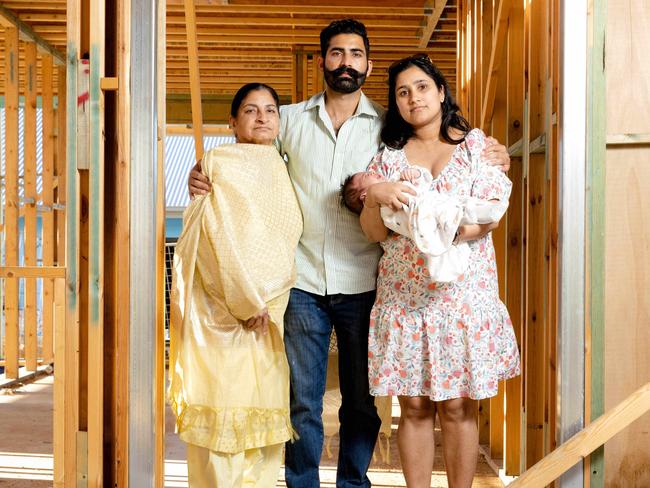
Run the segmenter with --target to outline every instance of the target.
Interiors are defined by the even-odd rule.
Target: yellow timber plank
[[[195,157],[197,161],[201,160],[204,152],[202,134],[202,126],[201,87],[199,69],[199,63],[194,0],[184,0],[184,6],[187,36],[187,57],[189,64],[190,89],[192,110],[192,122],[194,134],[195,146]]]
[[[19,42],[18,29],[14,27],[5,27],[4,33],[5,69],[5,210],[4,218],[5,266],[18,266],[18,222],[19,208],[18,185],[18,102],[19,98],[18,77],[18,56]],[[16,379],[18,375],[19,344],[18,285],[18,279],[5,279],[4,283],[5,329],[5,375],[7,379]]]
[[[36,248],[37,240],[37,224],[36,201],[37,197],[36,178],[36,106],[37,96],[35,79],[37,70],[37,54],[36,43],[26,43],[24,47],[27,77],[25,82],[24,129],[24,216],[24,265],[29,266],[36,266],[37,262]],[[26,278],[25,283],[25,313],[24,318],[26,370],[35,371],[37,367],[37,357],[38,351],[36,278]]]
[[[54,192],[53,188],[54,176],[54,121],[53,98],[53,58],[46,54],[42,59],[43,80],[42,105],[43,129],[43,171],[42,180],[43,184],[42,197],[43,205],[51,209],[54,202]],[[53,320],[54,298],[54,281],[50,279],[43,279],[43,314],[42,337],[42,357],[45,362],[51,362],[53,358]],[[55,249],[54,215],[52,211],[42,213],[42,246],[43,266],[53,266]]]

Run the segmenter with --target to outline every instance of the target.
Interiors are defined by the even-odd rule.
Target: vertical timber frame
[[[488,444],[488,453],[508,476],[516,476],[542,458],[555,447],[557,440],[557,409],[559,405],[556,384],[558,325],[559,314],[557,304],[559,281],[556,270],[560,257],[557,245],[559,228],[558,179],[559,140],[557,123],[560,117],[558,101],[560,61],[558,40],[560,0],[543,0],[527,1],[499,0],[487,3],[468,0],[459,3],[458,34],[458,101],[471,124],[479,127],[508,147],[511,159],[510,179],[514,182],[508,212],[492,235],[496,253],[501,297],[508,307],[521,353],[522,373],[520,377],[511,379],[488,404],[480,402],[479,437],[482,444]]]
[[[587,178],[586,227],[587,225],[586,256],[588,270],[586,288],[586,350],[588,351],[585,380],[588,393],[585,399],[585,423],[590,423],[605,413],[605,263],[606,167],[607,107],[606,102],[605,41],[607,25],[607,0],[593,0],[588,3],[587,48],[587,145],[586,150]],[[591,488],[602,488],[605,484],[604,468],[605,470],[604,447],[600,447],[584,463],[585,486],[588,479]]]
[[[560,15],[560,53],[561,59],[560,82],[560,97],[559,140],[569,142],[560,145],[558,194],[559,198],[559,288],[558,307],[559,315],[558,336],[558,394],[557,433],[558,443],[563,443],[584,427],[585,398],[585,299],[586,295],[585,264],[586,183],[587,165],[586,155],[587,127],[587,22],[588,0],[574,0],[562,3]],[[583,463],[579,463],[563,475],[559,482],[562,487],[584,487]]]
[[[79,66],[79,48],[81,40],[81,0],[67,0],[66,14],[67,18],[66,75],[66,131],[67,136],[66,153],[66,240],[65,333],[58,335],[64,339],[64,346],[56,345],[56,351],[63,354],[62,358],[56,357],[57,371],[55,375],[55,412],[58,408],[66,415],[54,417],[55,431],[62,438],[62,443],[54,454],[54,488],[64,488],[77,483],[78,465],[77,457],[79,420],[79,329],[79,296],[80,290],[79,267],[79,258],[80,182],[77,160],[77,77]],[[61,383],[62,387],[57,388],[57,383]]]
[[[131,5],[132,18],[140,20],[131,24],[131,58],[138,61],[131,64],[131,121],[138,120],[142,123],[131,124],[130,139],[130,270],[130,306],[129,349],[128,455],[129,463],[128,487],[147,488],[156,486],[157,425],[156,404],[156,350],[158,327],[156,320],[156,274],[157,249],[156,234],[156,208],[158,200],[158,170],[157,147],[158,125],[157,100],[158,84],[156,67],[158,54],[157,49],[158,2],[154,0],[132,0]]]
[[[86,368],[88,376],[87,410],[88,454],[88,488],[99,488],[103,487],[104,471],[104,360],[104,311],[104,141],[104,96],[100,86],[105,71],[105,0],[94,0],[90,2],[89,19],[89,58],[90,64],[89,97],[90,121],[89,136],[88,213],[88,300],[87,326],[88,330],[88,364]],[[92,358],[101,358],[95,362]],[[96,364],[90,368],[91,362]]]

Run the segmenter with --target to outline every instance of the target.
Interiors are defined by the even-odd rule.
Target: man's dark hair
[[[335,36],[341,34],[355,34],[360,36],[363,40],[367,57],[369,57],[370,51],[370,47],[366,28],[364,24],[354,19],[348,18],[347,19],[335,20],[322,30],[320,34],[320,44],[322,57],[325,58],[330,41]]]
[[[243,101],[250,92],[260,90],[265,90],[270,93],[278,108],[280,104],[277,92],[270,86],[266,84],[257,82],[254,82],[243,85],[236,93],[231,103],[231,108],[230,113],[233,118],[237,118],[238,111]]]

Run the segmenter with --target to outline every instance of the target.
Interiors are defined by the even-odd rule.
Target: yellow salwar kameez
[[[193,488],[233,488],[241,486],[275,486],[281,460],[282,444],[292,437],[289,410],[289,371],[283,343],[283,317],[295,276],[295,251],[302,229],[302,216],[283,160],[273,145],[233,144],[210,150],[203,159],[202,169],[212,183],[212,192],[195,199],[184,212],[183,231],[177,243],[174,259],[171,312],[170,383],[168,397],[177,418],[176,427],[180,438],[188,444],[188,467]],[[241,323],[265,308],[269,311],[269,332],[265,334],[244,329]]]

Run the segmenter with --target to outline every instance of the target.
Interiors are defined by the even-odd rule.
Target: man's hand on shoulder
[[[482,152],[483,159],[491,165],[498,167],[501,171],[506,172],[510,169],[510,157],[507,148],[492,137],[486,137],[486,145]]]

